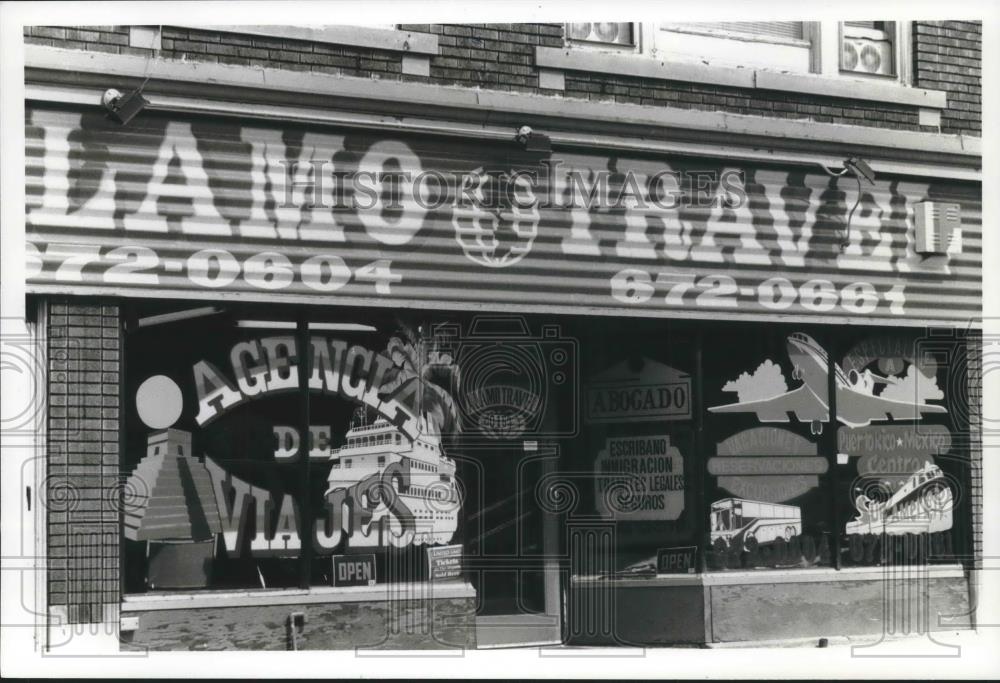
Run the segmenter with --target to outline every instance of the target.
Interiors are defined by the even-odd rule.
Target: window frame
[[[694,28],[683,30],[659,28],[662,22],[633,22],[634,46],[620,46],[609,43],[570,39],[568,32],[569,22],[564,23],[564,48],[622,56],[632,54],[639,59],[660,59],[666,62],[701,64],[693,60],[676,59],[677,54],[658,47],[656,37],[662,31],[729,40],[759,43],[778,46],[801,47],[809,51],[809,68],[805,71],[792,72],[793,76],[821,76],[845,82],[874,83],[907,87],[911,85],[909,64],[912,34],[907,29],[911,22],[899,21],[886,22],[891,26],[888,31],[893,53],[893,75],[883,75],[844,71],[841,67],[841,47],[844,35],[844,21],[821,20],[817,21],[803,21],[803,36],[801,40],[764,35],[743,34],[722,29]],[[750,64],[732,65],[719,63],[703,65],[709,69],[747,68],[778,73],[787,73],[780,67]]]
[[[906,34],[904,28],[909,22],[888,21],[886,30],[882,31],[875,29],[851,28],[851,32],[867,33],[873,38],[878,38],[875,33],[884,33],[891,44],[892,64],[892,73],[883,75],[849,71],[843,70],[843,58],[841,46],[845,37],[846,22],[836,22],[838,31],[836,47],[837,57],[837,72],[841,77],[865,79],[875,79],[880,82],[895,82],[905,85],[909,85],[910,78],[909,59],[910,55],[912,34]]]
[[[757,43],[781,48],[800,49],[806,52],[807,68],[803,70],[793,69],[789,64],[789,69],[798,74],[814,73],[818,64],[816,57],[819,48],[818,41],[820,37],[819,22],[802,21],[803,39],[795,39],[759,34],[742,33],[735,31],[702,27],[663,29],[660,22],[644,22],[636,25],[641,38],[642,49],[641,54],[656,59],[666,59],[670,61],[697,63],[696,59],[677,58],[681,53],[671,51],[662,47],[663,43],[662,33],[674,33],[711,39]],[[710,68],[757,68],[773,71],[786,71],[784,66],[748,64],[729,64],[720,62],[715,64],[706,64]],[[680,21],[677,26],[684,24]]]
[[[652,80],[675,81],[741,88],[754,91],[762,90],[812,95],[821,98],[841,98],[865,102],[916,107],[923,113],[936,114],[948,107],[948,96],[945,90],[922,87],[912,83],[912,51],[913,21],[896,22],[896,52],[897,74],[895,78],[860,73],[841,73],[839,67],[839,21],[816,21],[816,48],[812,51],[810,72],[794,73],[773,68],[708,65],[701,62],[654,58],[641,50],[643,40],[640,34],[640,51],[623,52],[594,45],[570,44],[565,41],[561,47],[535,46],[535,62],[548,89],[565,90],[564,74],[576,72],[638,77]]]
[[[616,43],[583,39],[570,38],[570,27],[573,22],[563,22],[563,42],[566,47],[590,50],[604,50],[621,54],[641,54],[642,37],[641,24],[634,22],[614,22],[617,23],[630,23],[632,33],[632,44]]]
[[[799,45],[811,42],[805,37],[809,30],[809,25],[816,22],[796,22],[802,24],[803,38],[799,39],[791,38],[784,38],[779,36],[764,34],[757,34],[703,26],[697,26],[692,22],[688,25],[684,22],[658,22],[654,24],[643,24],[643,26],[654,26],[657,30],[710,36],[749,42],[758,42],[778,44]],[[663,28],[664,23],[670,24],[671,28]]]

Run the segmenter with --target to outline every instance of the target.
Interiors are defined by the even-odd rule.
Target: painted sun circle
[[[153,429],[164,429],[172,426],[179,418],[182,413],[183,401],[181,390],[173,380],[164,375],[155,375],[146,379],[139,387],[136,393],[136,405],[139,416],[143,423]]]

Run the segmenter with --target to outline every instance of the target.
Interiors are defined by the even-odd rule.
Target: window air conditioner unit
[[[880,39],[852,36],[844,36],[842,43],[842,70],[848,72],[890,76],[894,74],[893,65],[893,55],[892,42],[887,39]]]
[[[916,251],[921,254],[928,255],[953,254],[962,252],[961,208],[959,204],[926,201],[915,204],[916,236]]]

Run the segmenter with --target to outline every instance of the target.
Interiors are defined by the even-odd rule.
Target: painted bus
[[[733,498],[727,498],[712,503],[710,511],[710,540],[714,546],[720,538],[729,547],[738,547],[749,551],[747,544],[754,538],[759,546],[781,539],[787,541],[802,532],[801,513],[800,508],[795,506]]]

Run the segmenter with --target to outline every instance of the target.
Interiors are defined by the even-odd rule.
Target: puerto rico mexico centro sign
[[[276,298],[394,304],[434,301],[458,306],[672,315],[679,311],[713,317],[771,314],[816,318],[966,321],[981,310],[980,186],[949,181],[881,176],[858,195],[854,178],[833,178],[816,169],[677,156],[565,151],[528,155],[512,143],[143,113],[125,128],[107,121],[97,109],[78,112],[37,107],[26,112],[26,222],[28,291],[272,300]],[[914,204],[927,200],[959,203],[964,243],[960,253],[925,258],[914,249]],[[857,202],[848,236],[847,216]]]

